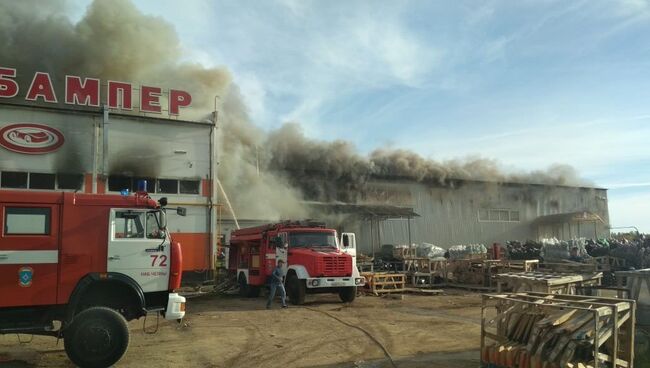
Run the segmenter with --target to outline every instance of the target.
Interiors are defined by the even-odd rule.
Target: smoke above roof
[[[194,119],[203,119],[213,110],[214,96],[221,96],[219,110],[220,140],[219,177],[240,217],[272,219],[309,216],[304,200],[354,202],[372,178],[400,178],[443,186],[451,180],[471,180],[495,182],[512,182],[576,186],[589,185],[568,165],[552,165],[548,170],[518,173],[502,171],[496,161],[484,158],[476,158],[441,161],[430,160],[408,150],[379,148],[367,156],[359,154],[353,143],[340,140],[312,139],[305,136],[298,123],[287,123],[278,129],[268,132],[256,127],[250,120],[238,88],[226,67],[211,68],[183,60],[183,47],[173,26],[161,18],[143,14],[128,0],[95,0],[80,21],[74,24],[64,14],[66,3],[62,0],[48,1],[24,0],[0,2],[0,65],[17,68],[22,74],[18,78],[30,78],[33,71],[44,71],[61,77],[67,74],[178,88],[192,93]]]

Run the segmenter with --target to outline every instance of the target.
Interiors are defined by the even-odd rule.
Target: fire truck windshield
[[[289,235],[289,247],[296,248],[325,247],[330,247],[337,248],[336,238],[333,232],[290,232]]]

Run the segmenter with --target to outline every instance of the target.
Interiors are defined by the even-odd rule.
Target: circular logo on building
[[[45,125],[30,123],[18,123],[8,125],[0,129],[0,146],[15,152],[27,154],[43,154],[55,151],[64,144],[64,136],[60,131],[51,127]]]
[[[22,287],[30,287],[32,284],[33,275],[34,271],[31,267],[21,267],[18,272],[19,278],[19,285]]]

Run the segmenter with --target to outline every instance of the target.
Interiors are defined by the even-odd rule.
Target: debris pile
[[[529,240],[525,242],[515,241],[510,241],[506,242],[506,254],[508,259],[513,260],[531,260],[535,259],[539,260],[541,258],[540,254],[542,246],[542,243],[535,241]]]
[[[650,267],[650,238],[642,236],[633,240],[619,240],[615,239],[609,240],[609,256],[617,257],[625,260],[625,263],[628,268],[641,269]]]
[[[431,259],[436,259],[444,257],[446,250],[442,248],[432,244],[428,243],[422,243],[417,245],[416,252],[417,256],[419,257]]]
[[[472,244],[468,245],[454,245],[449,248],[449,258],[452,260],[467,259],[484,256],[487,254],[487,248],[482,244]]]
[[[555,262],[569,259],[570,251],[574,247],[578,248],[578,256],[585,258],[607,257],[606,256],[621,258],[625,261],[626,267],[631,268],[638,269],[650,267],[650,238],[643,235],[641,235],[633,239],[618,239],[614,238],[608,239],[576,239],[568,241],[561,241],[553,238],[540,241],[528,240],[524,242],[515,240],[506,242],[506,255],[508,259],[513,260],[536,259],[548,262]]]
[[[580,257],[587,257],[589,256],[585,248],[586,243],[586,239],[582,238],[566,241],[562,241],[555,238],[551,238],[549,239],[541,239],[542,246],[540,256],[547,262],[557,262],[571,259],[570,258],[572,249],[577,249],[578,255]]]

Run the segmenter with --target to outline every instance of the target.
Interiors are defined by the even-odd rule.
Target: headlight
[[[319,286],[320,282],[321,281],[317,279],[313,279],[311,282],[311,286],[315,287]]]
[[[364,278],[355,278],[355,285],[359,285],[363,283],[364,283]]]

